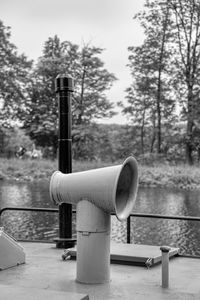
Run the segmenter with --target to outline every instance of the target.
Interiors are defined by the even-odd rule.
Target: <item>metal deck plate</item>
[[[143,266],[150,267],[160,262],[161,262],[161,255],[160,246],[143,245],[135,244],[125,244],[113,243],[112,241],[111,246],[111,263],[127,264],[132,265],[139,265]],[[172,257],[177,255],[179,251],[179,248],[171,248],[171,249],[169,253],[169,257]],[[71,248],[70,251],[71,258],[74,259],[76,258],[76,248]]]

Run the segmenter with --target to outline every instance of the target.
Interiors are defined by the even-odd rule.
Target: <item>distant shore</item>
[[[182,165],[172,166],[165,164],[159,164],[152,166],[139,165],[139,182],[140,186],[157,187],[167,187],[184,189],[189,190],[196,189],[200,189],[200,167],[196,166],[192,166]],[[14,180],[22,182],[23,181],[35,181],[42,180],[49,181],[52,174],[57,168],[57,161],[45,160],[30,160],[10,159],[6,159],[0,158],[0,180]],[[87,162],[73,161],[73,172],[82,171],[97,168],[113,165],[113,163],[99,162]]]

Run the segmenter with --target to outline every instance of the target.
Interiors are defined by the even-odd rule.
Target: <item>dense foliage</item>
[[[105,91],[110,88],[116,77],[106,70],[103,63],[99,57],[103,50],[99,48],[93,47],[86,45],[81,48],[77,45],[71,43],[67,41],[61,42],[59,38],[56,36],[47,40],[44,45],[43,54],[39,59],[35,67],[33,68],[32,85],[29,92],[29,100],[26,104],[27,109],[27,113],[23,115],[23,126],[32,139],[36,141],[37,145],[44,147],[52,146],[56,154],[57,140],[57,101],[55,95],[55,79],[57,75],[66,75],[74,78],[75,87],[72,104],[73,118],[74,139],[77,147],[77,152],[83,156],[78,149],[80,143],[87,138],[87,132],[83,128],[86,124],[90,124],[93,120],[103,117],[113,115],[113,104],[106,99]]]
[[[126,99],[122,99],[118,104],[129,121],[129,125],[104,125],[97,121],[104,117],[110,117],[115,114],[114,104],[110,102],[106,95],[106,91],[114,84],[116,77],[105,68],[101,56],[103,49],[87,44],[80,46],[67,41],[61,41],[57,35],[50,37],[44,43],[43,52],[36,62],[29,61],[25,55],[19,55],[16,46],[10,42],[10,28],[5,26],[0,20],[0,150],[0,156],[12,156],[20,145],[24,145],[28,148],[36,146],[42,148],[45,157],[55,157],[57,149],[57,100],[55,96],[55,79],[58,74],[74,77],[75,87],[72,102],[72,121],[73,157],[78,160],[115,161],[131,154],[136,155],[138,159],[146,163],[161,159],[173,162],[184,161],[190,164],[200,160],[200,84],[200,0],[146,0],[143,10],[133,18],[141,23],[144,33],[144,40],[140,46],[129,46],[128,66],[132,79],[132,83],[126,90]]]
[[[199,88],[200,70],[199,66],[200,60],[200,0],[150,0],[145,2],[144,10],[134,17],[140,22],[144,30],[145,38],[143,44],[137,47],[129,47],[129,65],[133,80],[132,84],[127,90],[127,104],[119,103],[123,108],[124,114],[129,115],[133,122],[137,123],[140,128],[141,152],[145,152],[167,153],[173,149],[175,145],[171,145],[167,143],[172,142],[173,136],[177,134],[177,128],[180,128],[180,122],[185,122],[186,126],[181,140],[180,137],[176,142],[176,146],[185,148],[185,158],[188,163],[192,164],[196,157],[200,158],[199,127]],[[171,136],[171,141],[166,137],[170,131]],[[152,138],[149,144],[149,134]]]
[[[18,120],[19,115],[26,109],[25,104],[26,99],[27,95],[27,88],[29,84],[29,73],[32,65],[32,61],[28,61],[25,55],[20,55],[17,53],[17,49],[15,45],[10,42],[10,28],[5,26],[0,19],[0,108],[0,122],[1,126],[6,127],[10,126],[11,121]]]

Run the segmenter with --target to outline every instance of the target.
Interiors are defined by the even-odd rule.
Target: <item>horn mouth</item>
[[[126,219],[130,214],[132,211],[136,198],[138,186],[138,167],[137,162],[134,157],[128,157],[124,162],[120,170],[115,183],[116,188],[114,189],[116,192],[114,196],[115,210],[117,218],[121,221]]]
[[[50,182],[50,186],[49,190],[50,196],[51,201],[56,205],[60,204],[61,202],[62,204],[62,199],[60,198],[59,187],[59,183],[60,175],[63,174],[59,171],[55,171],[52,176]]]

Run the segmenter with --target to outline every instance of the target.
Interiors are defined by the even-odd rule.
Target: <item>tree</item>
[[[134,126],[139,128],[138,132],[140,136],[141,153],[144,154],[146,149],[145,144],[145,128],[147,125],[151,126],[152,122],[156,119],[152,117],[155,113],[155,109],[150,97],[150,92],[149,85],[150,79],[146,75],[142,76],[142,80],[141,77],[138,73],[138,76],[129,88],[126,89],[127,94],[126,99],[127,99],[127,103],[125,106],[121,101],[120,106],[124,109],[121,111],[129,117],[131,122]],[[152,140],[151,153],[153,147],[154,141],[154,137],[153,135]],[[153,122],[154,127],[156,122]],[[153,129],[153,133],[155,132]]]
[[[78,125],[74,126],[73,133],[72,150],[73,148],[73,158],[79,160],[93,160],[97,161],[101,160],[105,161],[108,160],[110,161],[112,157],[112,146],[111,141],[109,137],[109,128],[100,124],[92,123],[90,124],[86,124]]]
[[[144,143],[145,125],[152,129],[152,139],[150,149],[151,153],[153,150],[155,141],[157,140],[157,153],[161,153],[162,149],[162,127],[166,122],[170,115],[173,115],[175,104],[175,100],[172,93],[169,74],[171,73],[172,69],[169,64],[173,50],[170,46],[173,37],[170,31],[171,24],[168,3],[167,1],[146,1],[144,10],[134,17],[139,20],[144,30],[145,38],[143,44],[137,47],[129,47],[129,65],[133,81],[132,85],[127,90],[128,107],[125,104],[123,112],[133,116],[135,121],[141,125],[141,152],[144,153]]]
[[[39,59],[32,76],[32,86],[30,90],[30,100],[27,104],[27,108],[28,114],[24,116],[24,126],[28,131],[31,137],[36,140],[39,145],[44,146],[53,146],[56,153],[57,143],[57,102],[55,96],[55,79],[58,74],[74,77],[75,91],[73,94],[73,101],[72,105],[73,115],[73,125],[82,125],[91,123],[94,119],[113,115],[113,104],[109,102],[105,95],[105,91],[110,88],[116,77],[106,70],[103,63],[99,57],[103,50],[96,47],[91,47],[87,45],[80,49],[80,47],[67,41],[61,42],[57,35],[46,41],[44,45],[43,54]]]
[[[107,100],[105,93],[106,90],[110,89],[113,83],[116,79],[114,75],[110,73],[104,68],[104,64],[99,57],[103,50],[103,49],[95,47],[91,47],[88,45],[84,45],[82,49],[79,52],[79,60],[76,67],[74,71],[76,86],[76,92],[74,98],[76,105],[76,112],[75,110],[76,121],[75,119],[76,124],[80,124],[90,122],[93,120],[98,119],[104,117],[110,117],[114,114],[113,109],[113,104]]]
[[[186,149],[186,160],[189,164],[193,164],[193,153],[195,141],[195,138],[193,134],[195,127],[195,122],[199,122],[200,109],[199,108],[199,100],[200,90],[199,86],[200,74],[200,69],[199,65],[200,61],[200,0],[169,0],[170,7],[173,12],[176,26],[176,37],[179,53],[179,59],[177,63],[178,70],[177,75],[179,79],[179,84],[183,90],[181,104],[183,108],[182,113],[186,118],[187,122],[186,137],[185,141]]]
[[[177,64],[178,50],[176,46],[176,42],[175,25],[170,1],[151,0],[153,1],[146,1],[145,6],[143,11],[137,14],[134,18],[139,20],[144,30],[145,38],[141,46],[128,48],[129,52],[129,65],[133,81],[131,85],[127,90],[128,107],[125,103],[123,113],[131,113],[135,120],[136,115],[141,128],[141,151],[144,152],[144,142],[145,126],[148,126],[148,131],[151,129],[152,140],[151,141],[150,152],[152,152],[156,141],[158,155],[166,149],[164,140],[165,136],[165,130],[168,123],[175,125],[177,118],[176,112],[177,94],[180,99],[181,92],[176,91],[178,81],[177,76]]]
[[[19,116],[26,107],[25,103],[27,99],[27,86],[29,82],[29,75],[30,69],[32,65],[32,61],[28,61],[24,54],[20,55],[17,53],[17,49],[15,45],[10,42],[11,32],[9,27],[4,26],[3,22],[0,20],[0,100],[1,104],[0,119],[1,124],[9,126],[11,120],[15,121],[19,119]]]

